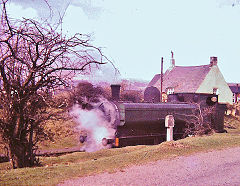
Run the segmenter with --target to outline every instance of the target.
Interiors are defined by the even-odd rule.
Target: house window
[[[239,102],[240,100],[240,96],[238,94],[237,98],[237,102]]]
[[[234,104],[236,100],[236,96],[234,92],[233,94],[233,102]]]
[[[174,92],[174,88],[167,88],[167,95],[175,93]]]
[[[213,94],[218,95],[219,95],[219,89],[217,88],[213,88]]]

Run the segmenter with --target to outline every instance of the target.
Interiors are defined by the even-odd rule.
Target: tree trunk
[[[31,123],[29,138],[28,153],[29,154],[30,166],[33,166],[34,164],[35,156],[34,158],[33,149],[33,128]]]
[[[10,149],[10,158],[12,166],[14,169],[18,168],[29,167],[33,165],[32,161],[31,163],[32,156],[29,152],[28,143],[25,143],[15,139],[14,142],[11,143],[9,147]]]

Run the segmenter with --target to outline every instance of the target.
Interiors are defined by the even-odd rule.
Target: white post
[[[167,115],[165,118],[165,127],[167,127],[167,133],[166,140],[168,141],[172,141],[173,139],[173,131],[174,123],[174,119],[173,115]]]

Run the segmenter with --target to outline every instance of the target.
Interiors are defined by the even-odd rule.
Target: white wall
[[[227,83],[224,78],[217,65],[216,65],[211,68],[211,69],[198,89],[197,89],[196,93],[213,93],[213,88],[218,88],[219,92],[219,102],[222,103],[226,103],[233,104],[232,96],[233,94]]]

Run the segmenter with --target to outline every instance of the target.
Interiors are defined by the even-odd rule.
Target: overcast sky
[[[64,10],[67,8],[63,22],[63,29],[66,34],[83,33],[92,34],[93,43],[97,46],[102,47],[105,53],[115,64],[120,71],[123,78],[131,78],[147,80],[151,80],[155,74],[160,73],[160,61],[162,56],[164,59],[164,66],[165,70],[170,66],[171,50],[174,52],[174,57],[178,66],[191,66],[204,65],[209,63],[210,56],[218,56],[218,65],[224,76],[227,82],[240,82],[240,5],[231,6],[239,0],[48,0],[48,5],[42,0],[10,0],[9,12],[11,17],[39,17],[46,18],[50,14],[48,6],[52,7],[53,20],[57,20],[57,16],[59,12],[63,14]]]

